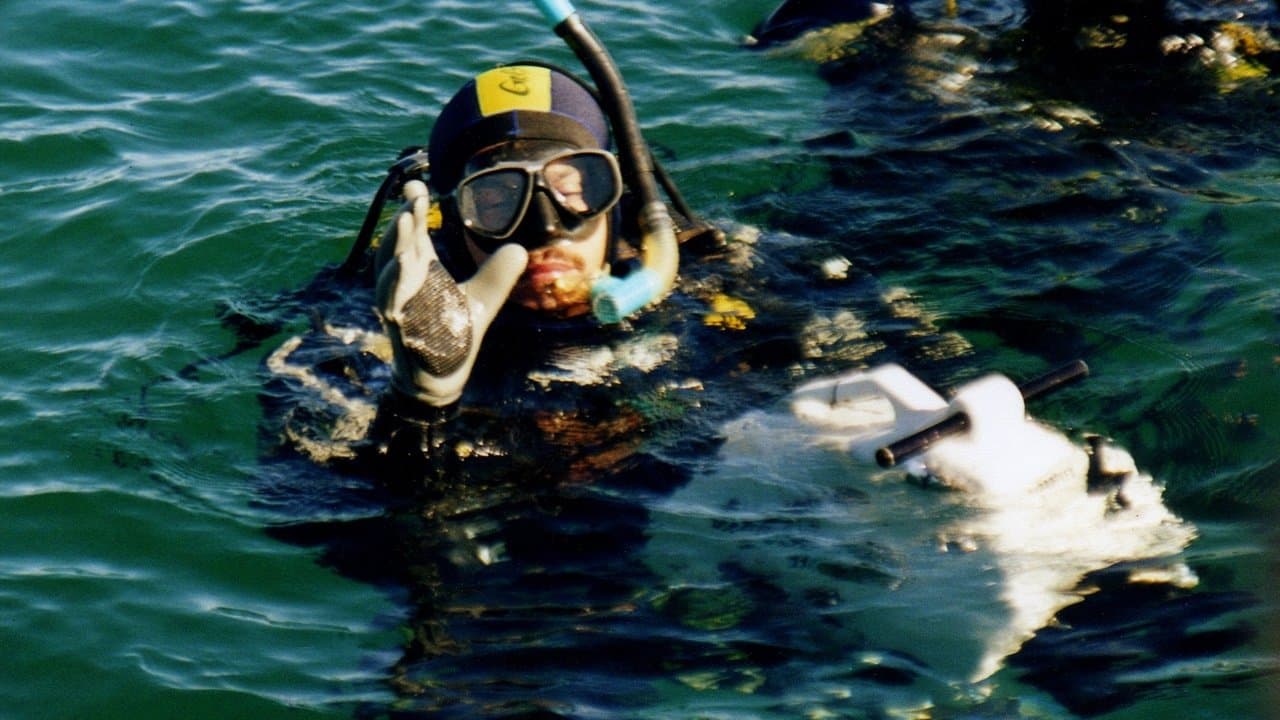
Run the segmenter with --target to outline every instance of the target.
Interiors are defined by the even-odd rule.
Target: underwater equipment
[[[449,197],[468,170],[478,156],[516,144],[536,150],[547,143],[569,148],[610,150],[613,144],[610,121],[594,88],[568,71],[550,64],[533,61],[520,61],[497,66],[478,74],[458,89],[441,110],[431,128],[427,150],[431,161],[429,184],[434,195],[442,199]],[[512,148],[509,159],[522,159],[518,148]]]
[[[972,424],[969,415],[962,410],[910,435],[878,449],[875,454],[876,461],[881,467],[890,468],[902,460],[926,450],[939,440],[968,430]],[[1027,382],[1018,385],[1017,390],[1024,401],[1040,396],[1086,376],[1090,370],[1084,360],[1076,360]]]
[[[659,174],[640,129],[629,94],[611,57],[568,0],[534,0],[536,5],[558,35],[564,39],[587,69],[601,94],[605,110],[610,119],[623,161],[623,175],[639,199],[638,223],[641,233],[641,266],[624,277],[605,276],[592,289],[592,309],[597,319],[606,324],[614,324],[666,294],[674,284],[679,262],[679,255],[674,223],[666,205],[658,194]]]
[[[1089,594],[1088,576],[1104,570],[1121,583],[1190,588],[1198,579],[1179,555],[1196,536],[1196,528],[1165,506],[1162,487],[1121,448],[1094,441],[1082,443],[1027,415],[1022,391],[1006,376],[992,373],[961,385],[950,402],[900,365],[888,364],[810,380],[770,407],[750,410],[717,429],[722,442],[714,462],[671,494],[654,502],[641,560],[657,577],[670,578],[671,592],[710,597],[733,596],[743,579],[771,589],[766,602],[791,609],[773,625],[784,641],[839,655],[867,673],[895,668],[945,684],[979,682],[989,677],[1063,609]],[[969,430],[940,438],[892,470],[877,467],[874,452],[958,412],[968,415]],[[1083,366],[1076,364],[1023,387],[1033,395],[1082,376]],[[1107,481],[1093,482],[1097,469]]]
[[[506,241],[514,237],[530,211],[537,213],[536,246],[521,238],[516,240],[530,249],[545,242],[548,232],[559,227],[571,234],[581,229],[585,224],[613,208],[622,196],[622,183],[619,168],[613,155],[603,150],[564,150],[548,158],[522,162],[502,161],[463,178],[454,191],[454,202],[459,217],[479,248],[491,254]]]
[[[901,366],[889,364],[808,383],[793,391],[791,406],[797,417],[821,429],[824,437],[841,437],[841,448],[863,461],[874,459],[882,469],[902,465],[909,475],[932,478],[949,485],[1002,492],[1026,485],[1035,485],[1088,455],[1055,431],[1028,417],[1025,402],[1087,376],[1088,366],[1079,359],[1018,386],[1002,374],[990,374],[960,386],[949,402]]]

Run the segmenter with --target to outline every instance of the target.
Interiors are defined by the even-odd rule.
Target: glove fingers
[[[528,253],[523,247],[513,244],[507,244],[502,247],[481,266],[473,278],[462,286],[471,306],[473,320],[482,334],[507,299],[517,281],[526,268],[528,261]]]
[[[427,279],[429,268],[439,266],[437,254],[428,234],[427,223],[430,207],[429,199],[425,186],[420,182],[414,181],[406,184],[406,196],[411,198],[402,208],[395,220],[393,257],[380,269],[377,296],[380,311],[386,316],[392,316],[398,313],[409,300],[417,294]]]
[[[396,217],[396,245],[393,257],[380,272],[377,284],[377,299],[380,311],[388,318],[396,318],[407,301],[418,292],[427,276],[427,269],[434,253],[424,256],[414,238],[414,220],[411,212],[403,211]]]
[[[424,183],[415,180],[406,183],[402,191],[405,200],[381,241],[375,257],[375,272],[380,275],[391,262],[393,258],[400,258],[403,264],[407,253],[426,255],[428,260],[436,256],[426,227],[430,208],[429,193]]]
[[[419,196],[412,201],[412,229],[415,240],[415,249],[421,253],[429,253],[433,259],[435,255],[434,247],[430,239],[427,225],[430,204],[427,196]]]
[[[395,236],[394,255],[403,263],[413,261],[412,257],[406,257],[416,253],[416,245],[414,235],[414,225],[412,212],[407,208],[397,214],[395,225]]]
[[[406,201],[411,202],[415,201],[419,197],[428,197],[429,193],[426,184],[419,180],[412,180],[404,184],[402,190],[402,194]]]

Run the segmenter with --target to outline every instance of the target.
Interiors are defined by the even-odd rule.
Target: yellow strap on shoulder
[[[517,65],[500,67],[487,71],[476,77],[476,91],[481,113],[486,117],[498,113],[516,110],[530,110],[546,112],[551,109],[551,71],[546,67]]]

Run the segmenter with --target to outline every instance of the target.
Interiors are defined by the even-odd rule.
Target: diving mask
[[[524,162],[504,161],[478,171],[464,178],[453,192],[454,201],[463,225],[481,250],[491,253],[506,242],[518,242],[523,245],[540,245],[557,227],[572,235],[590,221],[613,208],[622,195],[622,182],[617,160],[605,150],[584,149],[564,152],[545,159]],[[530,229],[529,237],[515,237],[533,206],[546,227]]]

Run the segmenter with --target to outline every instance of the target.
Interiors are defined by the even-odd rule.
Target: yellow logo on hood
[[[546,67],[520,65],[499,67],[477,76],[475,82],[480,112],[486,117],[499,113],[517,110],[529,110],[547,112],[551,110],[551,71]]]

